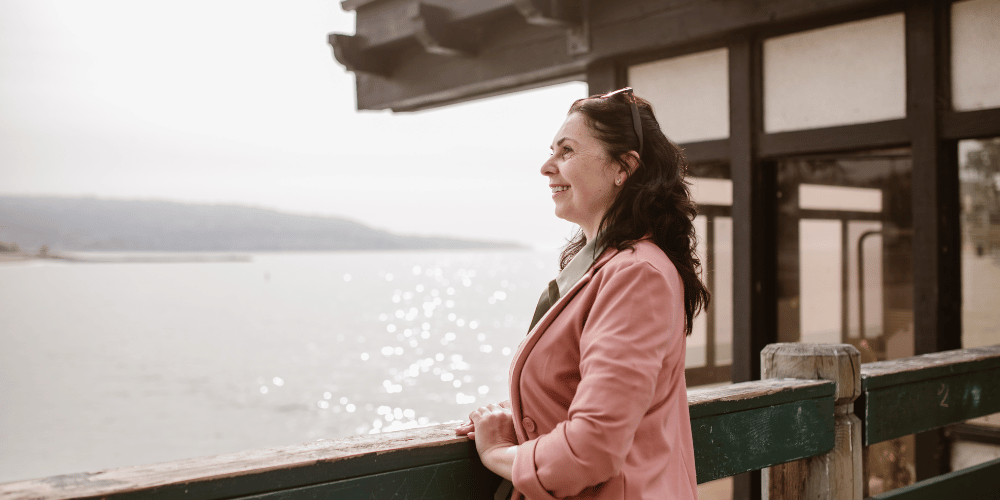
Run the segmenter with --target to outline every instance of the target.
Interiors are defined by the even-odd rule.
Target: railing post
[[[835,403],[835,447],[825,454],[771,467],[762,471],[762,499],[769,500],[813,499],[818,500],[862,500],[862,453],[860,420],[853,414],[853,403],[860,394],[860,356],[857,349],[847,344],[814,344],[781,343],[767,345],[761,352],[762,379],[784,378],[832,380],[836,382]]]

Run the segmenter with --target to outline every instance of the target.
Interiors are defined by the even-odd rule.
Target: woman
[[[528,336],[521,344],[510,369],[510,403],[479,408],[456,432],[475,440],[482,462],[492,471],[513,482],[515,498],[688,499],[697,497],[692,443],[684,373],[685,341],[697,312],[707,304],[710,295],[700,279],[692,221],[696,212],[684,179],[685,166],[681,151],[664,136],[648,102],[635,96],[628,88],[574,102],[552,145],[553,155],[541,168],[552,189],[556,215],[579,225],[581,230],[562,252],[560,274],[543,294]]]

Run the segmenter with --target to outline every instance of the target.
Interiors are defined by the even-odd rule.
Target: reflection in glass
[[[783,160],[778,163],[779,340],[791,342],[850,342],[862,350],[864,362],[910,356],[913,351],[912,271],[910,187],[911,171],[909,151],[903,149],[839,155],[816,156]]]
[[[959,165],[961,209],[963,308],[962,347],[969,348],[995,344],[1000,342],[1000,257],[1000,137],[986,140],[962,140],[959,145]]]

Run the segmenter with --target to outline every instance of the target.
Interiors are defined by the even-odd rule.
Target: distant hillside
[[[467,241],[455,239],[402,236],[378,230],[345,219],[291,215],[268,210],[238,206],[193,205],[161,201],[134,201],[85,198],[31,197],[0,196],[0,242],[16,243],[25,251],[46,245],[53,251],[268,251],[438,249],[514,248],[518,245],[507,243]]]

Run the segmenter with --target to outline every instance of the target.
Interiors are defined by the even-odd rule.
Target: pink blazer
[[[541,500],[560,498],[634,499],[697,499],[693,448],[684,374],[685,344],[683,286],[675,267],[662,251],[649,241],[640,241],[633,251],[606,250],[582,279],[555,304],[520,345],[510,370],[510,391],[515,429],[519,444],[513,468],[514,497]]]

